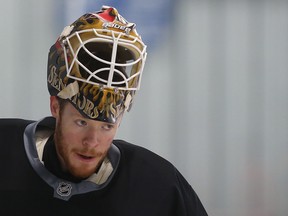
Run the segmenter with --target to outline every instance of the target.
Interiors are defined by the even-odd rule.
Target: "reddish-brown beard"
[[[62,128],[62,121],[61,116],[60,116],[56,125],[54,136],[55,144],[56,149],[59,160],[62,166],[63,171],[69,173],[75,177],[80,179],[84,179],[88,177],[97,171],[102,162],[107,154],[107,150],[106,152],[95,152],[95,149],[89,150],[89,148],[85,147],[78,152],[83,155],[87,154],[95,156],[98,158],[100,158],[99,162],[95,168],[95,169],[87,173],[88,172],[83,173],[82,170],[76,169],[70,164],[68,155],[65,151],[65,146],[64,148],[63,142],[64,138]]]

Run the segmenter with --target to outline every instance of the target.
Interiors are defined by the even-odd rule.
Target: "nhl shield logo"
[[[60,182],[57,188],[57,194],[61,196],[65,196],[66,197],[70,195],[72,190],[72,185],[68,183],[64,182]]]

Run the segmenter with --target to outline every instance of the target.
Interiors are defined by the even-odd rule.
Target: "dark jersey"
[[[0,142],[1,146],[0,157],[0,215],[23,216],[27,215],[32,216],[37,215],[62,216],[66,215],[73,216],[80,215],[87,216],[91,215],[96,216],[206,216],[207,214],[196,194],[189,184],[174,166],[164,159],[148,150],[121,140],[114,140],[112,145],[115,152],[111,151],[114,169],[110,179],[103,185],[94,185],[90,182],[81,182],[73,183],[57,177],[52,174],[40,163],[37,154],[33,151],[36,149],[34,134],[36,129],[43,127],[51,128],[51,117],[40,122],[41,123],[18,119],[4,119],[0,120]],[[64,193],[59,196],[59,189]],[[30,133],[27,132],[30,126]],[[67,198],[61,198],[62,195]],[[119,156],[114,157],[115,154]]]

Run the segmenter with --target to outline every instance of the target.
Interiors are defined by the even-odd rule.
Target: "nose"
[[[83,145],[89,147],[95,147],[99,145],[100,141],[100,136],[97,130],[98,129],[90,128],[92,129],[88,129],[85,134],[83,141]]]

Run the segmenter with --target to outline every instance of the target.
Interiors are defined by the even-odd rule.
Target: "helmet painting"
[[[115,8],[103,6],[101,11],[93,13],[88,13],[82,16],[69,26],[65,27],[55,44],[51,46],[48,57],[47,80],[50,95],[69,100],[78,111],[83,115],[91,119],[112,123],[115,123],[117,119],[125,110],[130,110],[135,93],[140,87],[142,73],[147,55],[146,50],[146,46],[137,32],[134,23],[130,23],[121,16]]]

